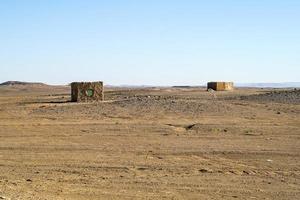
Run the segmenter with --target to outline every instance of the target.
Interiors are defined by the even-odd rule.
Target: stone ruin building
[[[84,102],[99,101],[103,101],[104,99],[104,95],[103,82],[99,82],[75,82],[71,83],[71,101],[74,102]]]
[[[207,90],[211,90],[210,89],[217,91],[227,91],[232,90],[234,89],[234,85],[233,82],[208,82],[207,85]]]

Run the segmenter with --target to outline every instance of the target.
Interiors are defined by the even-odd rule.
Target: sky
[[[300,0],[162,0],[25,0],[1,0],[0,5],[0,82],[12,80],[42,82],[50,84],[66,84],[73,81],[102,81],[110,85],[200,85],[208,81],[261,82],[300,82]]]

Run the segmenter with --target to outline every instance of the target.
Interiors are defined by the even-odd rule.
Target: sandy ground
[[[299,91],[294,94],[275,92],[271,93],[266,89],[240,89],[230,92],[206,92],[204,88],[188,88],[108,89],[105,94],[106,101],[99,103],[70,103],[69,87],[56,87],[0,86],[0,199],[70,199],[74,200],[103,199],[300,199],[300,116]]]

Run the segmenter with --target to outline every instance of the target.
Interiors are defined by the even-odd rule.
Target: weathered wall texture
[[[104,95],[103,82],[75,82],[71,83],[71,101],[76,102],[80,102],[99,101],[103,101],[104,99]]]
[[[225,91],[232,90],[234,89],[234,85],[233,82],[208,82],[207,87],[207,89],[212,89],[216,91]]]

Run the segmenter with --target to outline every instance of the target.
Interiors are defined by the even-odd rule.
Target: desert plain
[[[233,91],[221,92],[207,92],[205,88],[193,87],[105,88],[105,102],[79,103],[70,102],[70,86],[23,85],[0,85],[0,199],[37,199],[41,200],[64,199],[80,200],[95,199],[264,199],[300,199],[300,89],[288,89],[237,88]]]

